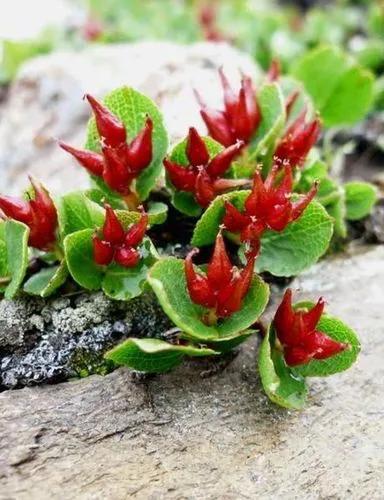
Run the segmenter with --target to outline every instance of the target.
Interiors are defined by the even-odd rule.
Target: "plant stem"
[[[123,197],[124,201],[127,206],[129,210],[136,210],[140,203],[140,201],[136,193],[131,191],[129,194]]]
[[[209,309],[207,313],[204,315],[203,320],[206,325],[211,326],[216,325],[217,323],[218,317],[217,317],[215,309]]]

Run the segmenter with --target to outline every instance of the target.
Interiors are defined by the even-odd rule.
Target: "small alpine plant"
[[[8,300],[24,293],[45,297],[65,292],[69,282],[84,291],[102,290],[111,299],[127,301],[151,289],[164,311],[175,325],[171,336],[154,331],[154,338],[129,338],[105,355],[110,361],[139,371],[155,373],[166,372],[180,364],[187,357],[220,357],[232,351],[254,334],[265,332],[260,345],[258,367],[262,384],[269,398],[281,406],[298,409],[303,407],[307,390],[306,377],[329,375],[349,368],[359,353],[359,343],[354,332],[339,320],[324,313],[325,301],[292,303],[292,292],[288,289],[270,325],[261,328],[261,317],[269,302],[269,288],[263,277],[292,277],[316,263],[329,248],[336,222],[329,199],[324,197],[335,184],[328,176],[325,164],[312,152],[320,133],[320,121],[308,99],[298,87],[283,95],[278,66],[276,62],[257,89],[251,77],[243,75],[238,92],[232,88],[222,70],[218,72],[224,92],[224,110],[215,112],[204,103],[204,96],[198,96],[209,136],[202,135],[193,127],[189,128],[186,138],[169,150],[167,134],[160,111],[149,98],[128,87],[118,88],[106,96],[102,102],[87,94],[93,115],[89,121],[84,148],[59,143],[90,175],[91,188],[54,197],[37,181],[31,180],[32,186],[22,198],[0,195],[0,244],[2,251],[0,262],[0,289]],[[376,198],[372,191],[370,204],[362,209],[358,193],[367,188],[355,184],[347,201],[353,219],[367,215]],[[181,244],[183,258],[172,257],[172,246]],[[37,272],[29,264],[37,259]],[[165,221],[168,229],[162,231],[161,226]],[[159,253],[150,237],[159,245]]]

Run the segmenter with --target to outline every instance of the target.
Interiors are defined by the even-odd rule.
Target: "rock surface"
[[[172,144],[186,135],[189,126],[196,126],[201,132],[205,130],[193,92],[194,87],[203,94],[208,104],[218,107],[222,97],[217,71],[221,65],[234,83],[239,81],[240,70],[255,77],[256,67],[251,58],[226,44],[199,43],[189,46],[178,45],[166,42],[140,42],[138,43],[92,47],[79,52],[58,52],[29,61],[22,68],[10,90],[9,99],[1,111],[0,134],[0,189],[16,193],[27,184],[26,173],[31,173],[46,183],[53,192],[57,193],[89,185],[87,176],[75,162],[57,146],[55,139],[59,138],[73,145],[81,147],[85,136],[85,125],[89,116],[89,107],[81,100],[85,92],[101,97],[114,88],[125,84],[133,87],[154,99],[163,111]]]
[[[120,369],[105,377],[97,376],[62,384],[4,392],[0,396],[0,492],[0,499],[121,499],[126,498],[151,499],[236,499],[240,498],[307,499],[381,499],[384,479],[384,434],[383,413],[384,347],[382,331],[384,267],[384,247],[368,247],[347,258],[336,258],[319,264],[292,284],[306,297],[315,298],[322,294],[328,299],[330,312],[343,318],[359,332],[362,343],[362,352],[357,364],[349,372],[311,383],[311,394],[307,409],[301,412],[290,412],[273,406],[263,394],[255,367],[256,357],[256,339],[251,340],[232,364],[221,373],[204,379],[200,376],[206,365],[191,363],[170,374],[135,385],[126,369]]]

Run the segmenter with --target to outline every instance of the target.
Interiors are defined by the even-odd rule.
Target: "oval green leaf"
[[[43,269],[27,280],[23,288],[26,293],[40,296],[44,298],[50,296],[65,283],[68,275],[68,270],[65,261],[64,261],[59,265]]]
[[[5,298],[10,299],[14,297],[18,291],[24,279],[27,270],[28,262],[28,246],[29,228],[23,223],[10,219],[8,219],[5,224],[5,240],[7,252],[7,265],[11,278],[11,280],[4,291]]]
[[[190,345],[173,345],[159,339],[149,338],[142,339],[134,338],[130,338],[106,353],[105,357],[118,365],[123,365],[135,370],[150,373],[162,373],[167,372],[181,363],[185,356],[197,357],[215,355],[218,353],[210,349],[197,347]]]
[[[271,163],[272,157],[275,149],[276,141],[279,136],[283,132],[286,118],[285,104],[282,91],[277,83],[268,83],[262,86],[257,96],[261,114],[261,121],[256,134],[250,145],[250,150],[252,158],[263,162],[263,168]]]
[[[368,216],[371,212],[373,207],[377,200],[377,190],[375,186],[366,182],[350,182],[345,184],[346,218],[349,220],[358,220]]]
[[[372,74],[358,65],[349,57],[339,49],[335,47],[326,46],[317,48],[307,53],[300,59],[292,70],[292,74],[303,83],[308,93],[312,98],[316,108],[320,113],[324,123],[327,127],[354,124],[363,118],[369,110],[372,103],[374,92],[374,82]]]

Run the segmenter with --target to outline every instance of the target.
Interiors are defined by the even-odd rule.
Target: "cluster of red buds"
[[[52,250],[56,242],[57,214],[56,208],[47,190],[39,183],[30,178],[31,183],[34,193],[34,198],[26,200],[11,196],[0,196],[0,208],[4,215],[27,225],[30,229],[28,242],[31,247],[44,251],[48,251]]]
[[[228,147],[211,159],[208,150],[204,141],[195,128],[190,127],[186,147],[186,153],[189,163],[188,167],[173,162],[168,159],[164,159],[164,165],[167,171],[172,184],[179,190],[192,193],[200,207],[207,207],[214,198],[219,194],[229,189],[247,184],[248,180],[238,179],[239,180],[221,178],[229,168],[232,162],[239,154],[245,142],[240,141]]]
[[[93,235],[93,245],[94,261],[99,265],[108,265],[113,261],[124,267],[135,267],[138,263],[140,259],[140,253],[137,247],[142,241],[145,235],[148,224],[148,216],[143,210],[140,220],[125,231],[112,208],[107,204],[105,205],[106,213],[105,221],[102,230],[102,239],[96,234]]]
[[[309,122],[306,121],[307,111],[305,108],[298,117],[289,127],[277,146],[275,153],[275,158],[281,162],[287,161],[292,168],[302,166],[310,150],[319,138],[321,127],[319,117]],[[291,110],[292,106],[298,95],[297,93],[293,93],[287,101],[286,106],[288,114]]]
[[[185,260],[185,270],[188,292],[193,302],[209,309],[211,314],[205,316],[208,320],[226,317],[230,316],[241,308],[242,302],[250,287],[254,270],[254,264],[255,260],[254,256],[249,256],[246,267],[240,270],[232,265],[227,253],[221,232],[216,237],[215,247],[211,260],[208,265],[206,275],[196,270],[192,262],[192,257],[198,253],[198,249],[193,249],[187,256]]]
[[[261,116],[256,94],[251,78],[247,76],[243,76],[241,82],[241,88],[237,94],[231,87],[222,69],[219,70],[220,76],[224,94],[224,111],[209,109],[198,93],[196,93],[201,109],[200,113],[206,125],[211,137],[226,147],[237,143],[237,141],[244,141],[245,144],[249,143],[256,131],[261,120]]]
[[[77,161],[93,175],[102,178],[111,189],[126,197],[132,193],[131,185],[133,181],[143,170],[149,166],[152,160],[152,133],[153,125],[152,120],[148,117],[143,128],[135,138],[128,144],[127,139],[126,129],[123,123],[103,105],[90,95],[86,95],[95,115],[96,124],[101,140],[102,153],[98,153],[74,148],[60,141],[61,147],[75,157]]]
[[[198,20],[202,30],[205,39],[212,42],[229,41],[227,37],[220,31],[217,25],[217,3],[212,1],[213,0],[209,0],[202,4],[198,13]]]
[[[292,306],[292,290],[288,289],[285,293],[284,297],[276,312],[274,319],[274,325],[277,337],[283,348],[284,358],[288,366],[295,366],[305,364],[313,359],[320,360],[328,358],[341,352],[347,348],[348,344],[335,341],[321,331],[315,330],[323,312],[325,303],[321,297],[315,306],[308,311],[303,312],[299,310],[295,311]]]
[[[267,229],[271,229],[275,231],[281,231],[290,223],[296,220],[303,212],[317,192],[317,182],[313,185],[310,191],[296,201],[291,201],[293,185],[293,176],[291,166],[285,163],[282,165],[276,164],[272,168],[264,182],[259,171],[255,172],[252,191],[245,201],[243,212],[239,211],[233,204],[227,201],[225,203],[225,212],[223,223],[226,229],[231,232],[240,234],[240,241],[249,243],[257,255],[260,247],[260,239],[263,232]]]

